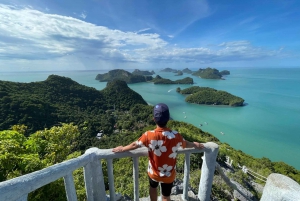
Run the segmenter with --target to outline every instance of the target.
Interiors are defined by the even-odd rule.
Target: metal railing
[[[104,159],[107,160],[108,177],[110,193],[110,201],[116,201],[114,186],[113,165],[113,159],[120,158],[129,157],[133,158],[134,201],[139,200],[139,191],[138,176],[139,170],[138,163],[139,157],[147,156],[148,152],[146,148],[140,148],[132,151],[120,153],[115,153],[110,149],[89,148],[82,156],[60,163],[38,171],[9,180],[0,183],[0,201],[26,201],[29,193],[45,185],[62,178],[64,179],[66,193],[68,201],[77,201],[76,189],[75,188],[73,176],[73,171],[83,167],[87,201],[106,201],[106,195],[102,167],[100,159]],[[190,154],[204,152],[198,195],[199,201],[206,201],[210,200],[210,196],[218,151],[218,145],[212,142],[204,143],[205,147],[203,150],[187,149],[179,150],[177,154],[185,154],[184,179],[182,199],[188,200],[188,189],[190,166]]]

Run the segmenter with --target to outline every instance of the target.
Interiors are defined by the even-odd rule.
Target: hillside
[[[107,82],[115,80],[120,80],[124,81],[129,84],[130,83],[135,83],[144,82],[152,80],[152,76],[151,75],[147,75],[147,76],[141,74],[145,74],[145,72],[137,71],[136,71],[133,73],[131,73],[122,69],[114,69],[116,70],[112,70],[107,73],[102,74],[98,74],[95,79],[100,81],[101,82]]]
[[[88,124],[89,128],[85,130],[81,133],[81,137],[88,139],[100,130],[100,128],[106,132],[112,132],[115,119],[111,116],[107,116],[106,111],[115,109],[122,110],[130,110],[134,105],[138,104],[147,105],[144,99],[138,94],[129,88],[124,81],[116,81],[108,82],[106,88],[101,91],[79,84],[71,79],[55,75],[50,75],[45,81],[28,83],[18,83],[14,82],[0,81],[0,130],[10,129],[13,125],[20,124],[25,124],[28,128],[26,135],[30,133],[57,125],[64,123],[69,123],[73,122],[78,125]],[[85,145],[90,147],[90,141]]]
[[[233,95],[227,92],[213,89],[214,88],[204,87],[195,86],[182,90],[178,87],[176,91],[182,94],[188,95],[185,99],[186,102],[199,104],[214,105],[220,105],[239,106],[243,106],[244,101],[245,100],[241,98]]]

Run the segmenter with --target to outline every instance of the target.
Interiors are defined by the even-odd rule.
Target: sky
[[[0,0],[0,71],[48,71],[118,69],[159,69],[167,67],[181,69],[185,68],[254,67],[300,67],[300,0],[250,0],[246,1],[236,0],[114,0]]]

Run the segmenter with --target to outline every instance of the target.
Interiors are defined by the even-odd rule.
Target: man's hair
[[[160,123],[158,123],[156,122],[157,125],[162,128],[165,127],[166,127],[166,126],[168,122]]]

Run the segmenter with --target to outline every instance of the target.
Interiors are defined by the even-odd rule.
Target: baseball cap
[[[156,123],[164,123],[168,122],[168,121],[170,117],[169,109],[167,105],[163,103],[158,103],[158,104],[154,106],[153,113],[154,119]]]

